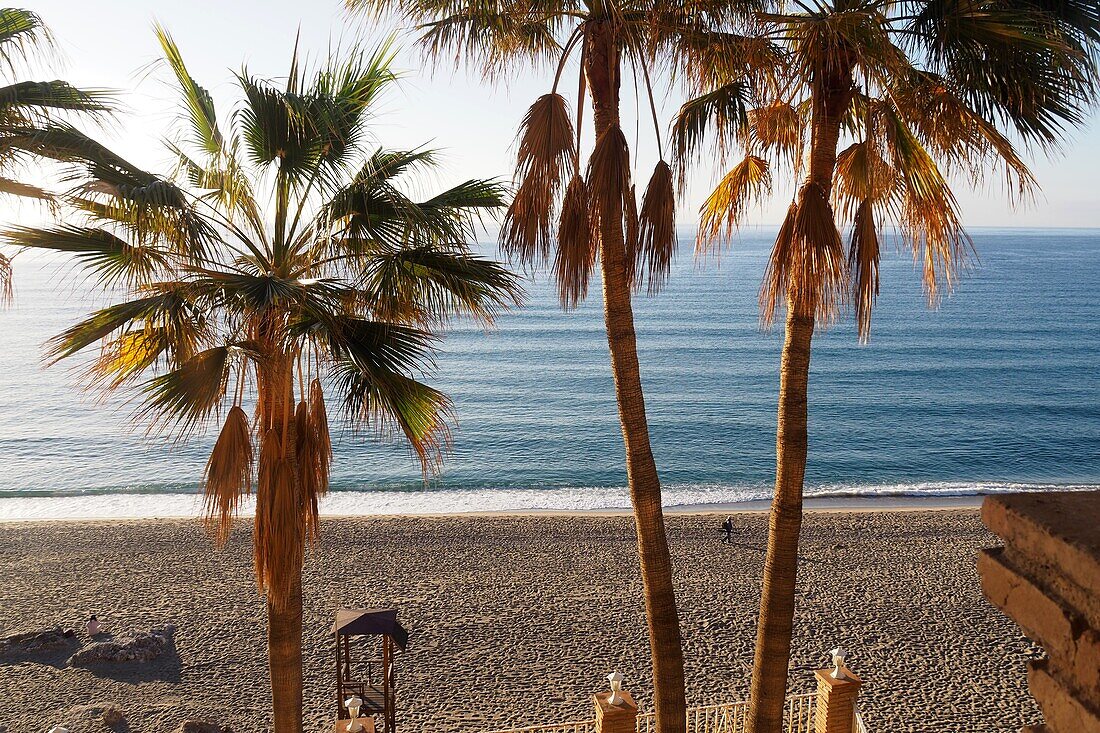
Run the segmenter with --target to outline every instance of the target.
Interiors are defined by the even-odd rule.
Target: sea
[[[911,253],[891,248],[882,264],[881,289],[869,344],[859,344],[850,313],[815,335],[811,367],[806,494],[827,497],[954,497],[1003,492],[1100,488],[1100,230],[978,229],[972,232],[976,254],[951,293],[930,309]],[[456,417],[452,446],[439,473],[425,476],[408,448],[392,436],[335,423],[332,490],[321,511],[336,514],[370,514],[612,509],[628,506],[623,453],[597,283],[583,307],[563,313],[544,270],[524,274],[528,300],[489,327],[460,321],[449,328],[429,381],[453,397]],[[0,520],[185,516],[199,513],[199,480],[214,437],[201,433],[183,441],[151,434],[133,420],[133,393],[105,398],[82,390],[79,364],[46,365],[44,343],[109,296],[96,292],[68,262],[23,254],[15,257],[16,303],[0,313]],[[638,293],[635,313],[649,424],[667,507],[741,503],[768,499],[774,474],[776,410],[782,326],[762,329],[756,303],[774,229],[744,229],[726,251],[700,259],[693,255],[690,235],[684,235],[667,288],[654,297]]]

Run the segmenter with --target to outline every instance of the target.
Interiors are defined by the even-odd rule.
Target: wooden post
[[[838,678],[833,677],[833,669],[817,670],[815,674],[817,681],[817,701],[814,733],[854,733],[855,704],[862,681],[849,670],[841,665],[839,669],[843,674]]]
[[[592,696],[596,711],[596,733],[636,733],[637,706],[631,695],[623,689],[619,692],[620,702],[614,705],[609,702],[612,693],[610,691],[598,693]]]

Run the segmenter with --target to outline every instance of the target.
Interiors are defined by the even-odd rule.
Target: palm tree
[[[435,0],[347,0],[349,8],[396,15],[420,28],[422,44],[434,60],[451,53],[479,65],[490,78],[507,73],[518,63],[551,64],[555,70],[552,88],[529,108],[518,136],[515,195],[500,232],[502,250],[525,264],[549,264],[551,255],[562,307],[573,308],[586,297],[590,278],[598,262],[602,278],[605,322],[625,450],[628,483],[633,506],[650,640],[657,722],[660,733],[676,733],[686,728],[682,648],[658,473],[650,444],[632,310],[632,291],[645,282],[652,294],[666,279],[677,242],[674,227],[675,199],[672,172],[663,155],[651,85],[651,69],[659,62],[675,62],[692,71],[699,47],[736,56],[736,43],[726,48],[709,36],[712,20],[729,15],[728,3],[627,0],[496,0],[492,2]],[[638,208],[631,176],[630,151],[620,123],[620,81],[627,64],[643,80],[647,94],[638,102],[651,108],[660,156]],[[579,57],[575,122],[565,98],[558,91],[568,60]],[[595,143],[585,166],[581,148],[581,127],[586,97],[591,100]]]
[[[100,90],[83,90],[61,80],[43,81],[17,81],[6,79],[7,83],[0,87],[0,172],[8,172],[25,158],[19,149],[9,144],[9,137],[41,126],[59,114],[81,113],[95,115],[107,112],[111,103],[110,95]],[[49,32],[37,14],[28,10],[13,8],[0,8],[0,67],[14,75],[20,67],[37,53],[49,54],[54,50]],[[38,186],[0,174],[0,194],[12,195],[47,201],[51,200],[49,193]],[[0,303],[11,298],[11,259],[0,252]]]
[[[395,80],[388,43],[369,53],[357,49],[309,72],[294,58],[284,84],[276,84],[242,71],[235,76],[242,98],[228,128],[219,119],[211,95],[191,77],[171,36],[158,27],[157,35],[178,85],[187,130],[181,140],[169,144],[179,166],[173,178],[142,171],[70,127],[52,126],[17,141],[22,149],[67,163],[74,188],[63,200],[71,219],[55,227],[10,229],[4,236],[14,244],[72,253],[103,286],[124,291],[129,298],[96,311],[52,340],[51,357],[60,360],[102,343],[88,373],[90,384],[110,390],[134,386],[141,403],[136,418],[184,436],[217,420],[223,423],[203,475],[207,519],[218,541],[225,542],[242,499],[255,487],[254,560],[257,583],[266,596],[274,731],[292,733],[302,729],[302,569],[306,545],[318,539],[318,500],[328,488],[331,454],[327,405],[335,395],[349,421],[399,433],[429,469],[447,442],[450,406],[446,395],[420,381],[432,358],[440,324],[459,313],[485,321],[521,297],[514,275],[496,263],[475,256],[468,246],[480,213],[502,208],[504,190],[493,181],[470,180],[419,202],[402,191],[402,174],[431,172],[436,160],[432,150],[367,150],[372,105]]]
[[[709,133],[722,151],[741,150],[745,156],[727,173],[702,207],[699,248],[728,238],[753,200],[769,194],[775,164],[787,166],[801,182],[776,239],[760,296],[765,325],[784,307],[786,311],[778,410],[777,465],[751,689],[749,731],[780,733],[789,664],[804,476],[807,454],[807,411],[810,350],[815,326],[829,323],[851,299],[862,341],[867,339],[879,285],[878,266],[887,224],[922,265],[923,279],[931,304],[952,284],[972,247],[948,181],[952,175],[976,184],[998,167],[1016,201],[1032,192],[1037,184],[1008,136],[1049,149],[1057,146],[1069,128],[1080,124],[1096,92],[1100,15],[1093,0],[995,2],[991,0],[819,0],[795,3],[797,12],[758,15],[761,36],[781,50],[782,64],[763,79],[730,73],[682,107],[675,124],[676,149],[689,160]],[[837,223],[848,228],[847,252]]]

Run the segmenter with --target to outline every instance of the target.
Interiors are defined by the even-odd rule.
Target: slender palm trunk
[[[601,222],[601,259],[606,327],[626,456],[627,473],[634,513],[651,648],[657,728],[659,733],[683,733],[686,727],[683,659],[670,556],[662,511],[660,482],[650,444],[638,358],[630,289],[626,271],[626,253],[621,214],[621,210],[606,213]],[[610,23],[590,21],[588,25],[585,70],[591,92],[597,137],[619,123],[619,53]]]
[[[787,315],[782,353],[776,446],[776,481],[769,519],[769,530],[750,694],[748,733],[782,733],[794,614],[799,538],[802,520],[803,490],[808,444],[808,379],[816,302],[807,302],[795,293],[808,291],[790,283],[787,292]],[[832,69],[815,89],[809,173],[799,195],[800,204],[808,196],[822,196],[827,203],[831,194],[842,115],[851,98],[850,69]],[[812,247],[812,243],[803,243],[803,252]]]
[[[296,563],[293,567],[292,591],[284,608],[277,607],[269,597],[267,602],[269,671],[272,695],[274,726],[274,733],[301,733],[303,717],[302,652],[302,567]]]
[[[273,733],[301,733],[303,728],[302,618],[303,614],[302,565],[299,557],[296,561],[279,563],[292,576],[288,579],[289,592],[284,599],[274,598],[270,588],[267,594],[269,675],[272,695]],[[289,357],[273,358],[267,377],[261,379],[261,404],[265,406],[265,415],[261,416],[262,424],[278,432],[287,459],[291,462],[294,484],[279,488],[292,491],[300,498],[296,452],[296,423],[294,418],[293,363]],[[297,554],[292,545],[301,541],[300,537],[279,538],[283,546],[266,548],[268,559],[282,553]]]

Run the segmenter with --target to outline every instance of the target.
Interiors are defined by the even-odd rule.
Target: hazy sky
[[[230,72],[246,63],[253,74],[270,78],[285,75],[296,31],[301,27],[301,50],[321,56],[331,44],[349,45],[358,38],[380,39],[393,30],[382,24],[348,17],[340,3],[329,0],[308,3],[283,0],[253,0],[169,2],[132,0],[36,0],[32,6],[52,29],[67,60],[62,68],[51,73],[81,85],[122,89],[126,108],[111,129],[99,136],[135,163],[158,169],[169,160],[159,141],[175,124],[175,100],[163,68],[148,70],[160,54],[150,26],[156,19],[173,33],[196,80],[211,90],[221,111],[229,109],[238,99]],[[531,100],[549,89],[549,72],[520,75],[506,86],[490,87],[474,70],[445,68],[426,71],[409,35],[402,35],[398,65],[408,73],[399,92],[388,96],[374,130],[387,147],[412,147],[427,143],[446,151],[446,184],[470,177],[507,176],[511,171],[515,128]],[[997,183],[984,192],[956,188],[967,226],[1033,226],[1100,227],[1100,187],[1097,182],[1100,159],[1100,131],[1094,117],[1090,127],[1079,132],[1061,158],[1032,160],[1044,193],[1031,207],[1013,212]],[[688,196],[677,211],[681,227],[694,227],[696,210],[720,171],[701,169],[694,174]],[[636,158],[639,178],[646,181],[655,161],[652,127],[642,124]],[[777,184],[775,201],[752,216],[749,223],[777,224],[790,196],[789,186]],[[677,93],[662,94],[661,124],[666,124],[681,100]],[[28,215],[21,210],[3,212],[6,221]],[[634,124],[624,126],[632,145],[635,141]],[[624,87],[624,100],[632,96]]]

